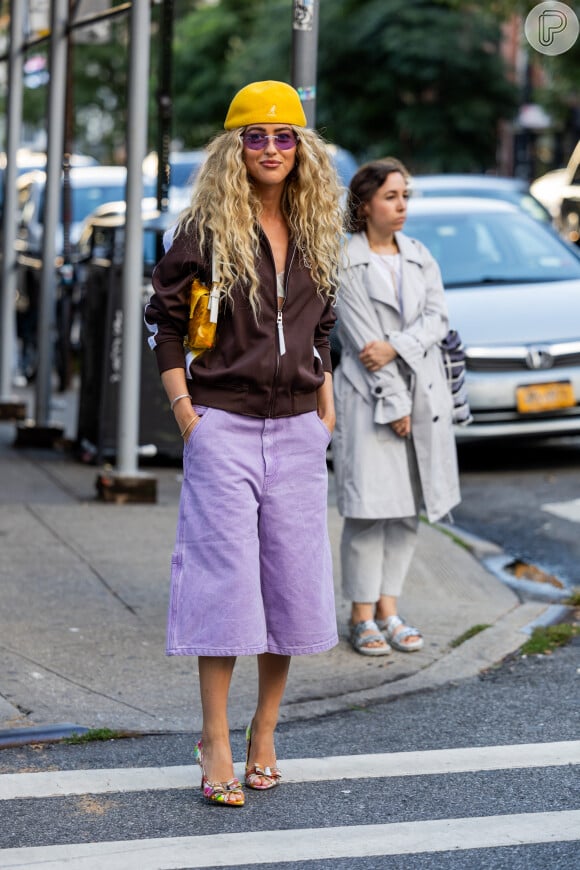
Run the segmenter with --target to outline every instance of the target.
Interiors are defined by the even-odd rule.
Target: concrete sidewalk
[[[164,656],[164,642],[170,559],[174,539],[180,484],[179,467],[147,469],[158,478],[158,504],[117,506],[95,500],[97,468],[81,464],[64,451],[13,447],[14,424],[0,423],[0,579],[2,592],[0,618],[0,733],[8,729],[71,723],[83,727],[97,727],[144,732],[189,731],[200,729],[196,658]],[[345,636],[350,605],[341,598],[338,549],[341,521],[334,505],[332,474],[329,491],[329,523],[334,556],[340,645],[326,654],[294,658],[281,719],[305,718],[448,683],[475,674],[517,649],[525,639],[525,628],[548,611],[548,602],[521,602],[515,592],[486,570],[470,551],[439,529],[421,523],[419,547],[401,603],[401,612],[425,634],[423,651],[371,659],[353,652]],[[256,690],[256,660],[241,658],[237,664],[231,693],[230,720],[232,728],[243,728],[252,714]],[[492,626],[453,650],[449,643],[477,623]]]

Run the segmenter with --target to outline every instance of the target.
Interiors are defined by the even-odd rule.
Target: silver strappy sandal
[[[404,652],[411,652],[420,650],[423,646],[424,641],[421,632],[416,628],[408,625],[399,616],[393,615],[384,620],[376,620],[376,625],[390,645],[396,650]],[[415,640],[407,643],[403,642],[410,637],[415,637]]]
[[[354,650],[364,655],[371,656],[381,656],[386,655],[392,652],[391,646],[386,641],[384,636],[380,631],[375,620],[365,620],[349,626],[350,634],[350,642]],[[367,645],[374,642],[381,642],[381,646],[372,647]],[[373,634],[363,636],[364,631],[373,631]]]

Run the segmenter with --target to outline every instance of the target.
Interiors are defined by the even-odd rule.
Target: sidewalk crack
[[[28,663],[84,691],[93,695],[101,697],[127,708],[144,714],[153,719],[158,719],[155,715],[144,709],[87,686],[77,681],[70,677],[64,675],[42,663],[8,646],[0,643],[0,648]],[[15,705],[4,695],[2,696],[13,706]]]
[[[26,508],[43,527],[52,534],[55,539],[81,560],[112,597],[113,597],[127,610],[141,622],[141,617],[133,607],[110,585],[106,579],[76,547],[58,533],[31,505],[27,504]]]

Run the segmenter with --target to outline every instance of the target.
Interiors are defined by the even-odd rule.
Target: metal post
[[[62,169],[63,173],[62,188],[62,216],[63,238],[62,262],[58,275],[57,312],[56,324],[58,352],[56,362],[60,392],[64,392],[70,385],[71,370],[70,349],[70,338],[74,269],[72,261],[71,227],[73,219],[72,208],[71,168],[74,138],[73,66],[74,62],[73,39],[71,30],[79,0],[69,0],[66,69],[64,137]]]
[[[53,355],[55,334],[54,329],[56,286],[55,260],[57,255],[56,244],[56,234],[60,213],[62,190],[62,162],[64,138],[67,46],[68,0],[51,0],[50,75],[48,102],[48,120],[46,178],[40,302],[38,329],[38,365],[36,385],[36,425],[48,427],[49,421]]]
[[[172,51],[174,8],[174,0],[163,0],[160,12],[160,46],[158,72],[159,82],[157,97],[158,119],[157,153],[158,159],[157,188],[157,206],[160,212],[168,211],[170,176],[170,167],[169,160],[173,109],[172,102]],[[156,255],[158,260],[163,255],[162,235],[158,234],[156,241],[157,246]]]
[[[130,16],[130,51],[128,85],[127,138],[127,172],[125,250],[122,284],[123,304],[123,349],[117,436],[117,470],[120,475],[132,475],[136,474],[139,430],[139,406],[143,305],[141,288],[143,284],[143,233],[141,216],[143,191],[142,164],[147,146],[148,95],[150,40],[150,0],[133,0]]]
[[[293,5],[292,73],[292,84],[299,93],[304,109],[309,127],[315,127],[316,105],[317,50],[318,38],[319,0],[294,0]]]
[[[16,227],[15,223],[16,205],[17,152],[20,142],[22,121],[24,20],[24,4],[18,0],[10,0],[10,35],[8,65],[6,168],[4,178],[4,201],[2,225],[2,272],[0,292],[0,327],[0,401],[10,404],[10,399],[16,350],[15,307],[16,289],[16,266],[15,249]]]

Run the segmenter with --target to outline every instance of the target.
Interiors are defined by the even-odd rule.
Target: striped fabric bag
[[[466,354],[460,336],[456,330],[450,330],[445,338],[440,344],[444,368],[453,403],[453,424],[465,426],[474,421],[469,406],[465,382]]]

